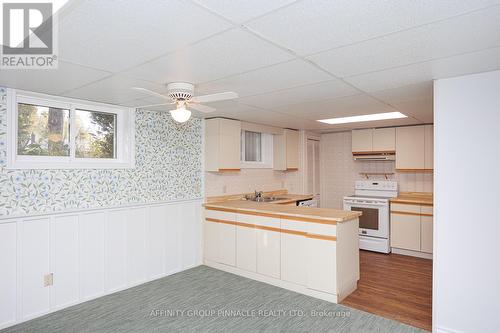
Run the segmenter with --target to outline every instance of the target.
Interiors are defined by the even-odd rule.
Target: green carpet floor
[[[334,304],[203,266],[195,268],[120,292],[70,307],[6,329],[0,332],[48,332],[52,333],[59,332],[354,332],[424,332],[424,331],[387,319],[340,305]]]

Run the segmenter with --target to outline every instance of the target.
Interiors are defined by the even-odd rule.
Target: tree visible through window
[[[76,110],[76,145],[75,156],[78,158],[116,158],[115,154],[116,120],[116,115],[111,113],[106,113],[83,110]]]
[[[66,109],[19,103],[18,106],[18,132],[17,149],[18,155],[60,156],[69,156],[70,152],[69,143],[69,115],[70,111]]]

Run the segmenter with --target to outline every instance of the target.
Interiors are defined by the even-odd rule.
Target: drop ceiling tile
[[[296,1],[297,0],[257,0],[245,1],[223,0],[193,0],[197,3],[217,13],[234,22],[241,23],[255,17],[259,16]]]
[[[109,72],[96,70],[73,64],[60,61],[57,69],[45,70],[18,69],[14,70],[0,70],[0,85],[15,88],[31,91],[49,94],[59,94],[69,89],[73,89],[111,75]]]
[[[422,122],[427,123],[433,123],[434,118],[433,115],[433,98],[427,98],[425,99],[418,99],[403,101],[399,101],[392,104],[396,109],[404,114],[412,117]]]
[[[351,76],[384,69],[399,66],[441,58],[500,46],[500,18],[500,6],[468,14],[431,24],[382,37],[320,53],[308,58],[339,77]]]
[[[249,22],[245,24],[255,31],[275,42],[293,50],[303,55],[310,54],[336,47],[346,45],[417,26],[500,3],[498,0],[466,0],[457,2],[456,0],[442,0],[438,1],[430,0],[419,1],[403,0],[375,1],[367,0],[357,1],[347,0],[331,1],[303,0]]]
[[[230,24],[222,19],[195,5],[186,1],[123,0],[119,1],[89,1],[83,2],[67,15],[60,24],[59,43],[59,52],[60,58],[69,61],[115,72],[124,70],[161,55],[229,28]]]
[[[241,97],[269,92],[310,84],[331,80],[331,76],[313,66],[301,60],[295,60],[255,70],[249,72],[218,80],[202,84],[197,87],[198,94],[206,94],[227,91],[233,91],[239,94]]]
[[[137,78],[160,83],[178,81],[196,83],[210,81],[262,67],[290,60],[294,57],[291,54],[241,29],[232,29],[157,59],[130,70],[126,74]]]
[[[315,101],[359,94],[359,90],[356,89],[340,80],[336,79],[332,80],[310,85],[287,89],[275,92],[240,98],[240,102],[266,109],[271,109],[288,105],[303,103],[309,101]]]
[[[166,87],[164,86],[145,81],[134,79],[121,75],[114,75],[110,77],[83,87],[63,93],[64,96],[78,98],[119,105],[123,103],[127,103],[134,100],[144,98],[157,100],[153,97],[150,97],[138,91],[132,89],[132,87],[141,87],[161,93],[166,93]],[[159,98],[157,102],[162,102]]]
[[[306,119],[315,120],[340,117],[369,114],[377,113],[392,112],[396,111],[395,109],[365,94],[360,94],[352,96],[344,97],[325,100],[291,105],[275,109],[275,111],[288,114]]]
[[[364,91],[370,92],[395,88],[408,85],[430,81],[436,79],[452,77],[500,69],[500,47],[486,50],[430,61],[371,73],[363,74],[346,78],[344,79]]]
[[[370,93],[373,96],[385,102],[390,104],[394,103],[411,101],[415,100],[432,99],[433,97],[433,81],[427,81],[425,82],[419,83],[400,87],[392,89],[377,91]]]

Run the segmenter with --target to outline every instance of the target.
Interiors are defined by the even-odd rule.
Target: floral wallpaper
[[[6,89],[0,86],[0,216],[51,212],[82,208],[111,207],[133,203],[148,203],[181,199],[192,199],[202,197],[202,120],[194,118],[183,124],[176,123],[167,112],[136,110],[136,131],[135,135],[136,155],[136,167],[132,169],[93,169],[71,170],[6,170],[7,152]]]

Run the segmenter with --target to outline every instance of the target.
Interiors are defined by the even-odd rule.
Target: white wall
[[[500,219],[497,212],[499,206],[500,134],[500,71],[485,73],[435,81],[434,89],[435,139],[435,151],[434,240],[433,327],[436,332],[498,332],[500,325],[500,252],[498,238],[500,234]]]
[[[24,321],[91,299],[105,295],[196,266],[201,264],[201,199],[102,209],[90,209],[60,213],[33,215],[15,218],[0,217],[0,329]],[[54,282],[52,286],[44,287],[44,276],[53,272]]]

